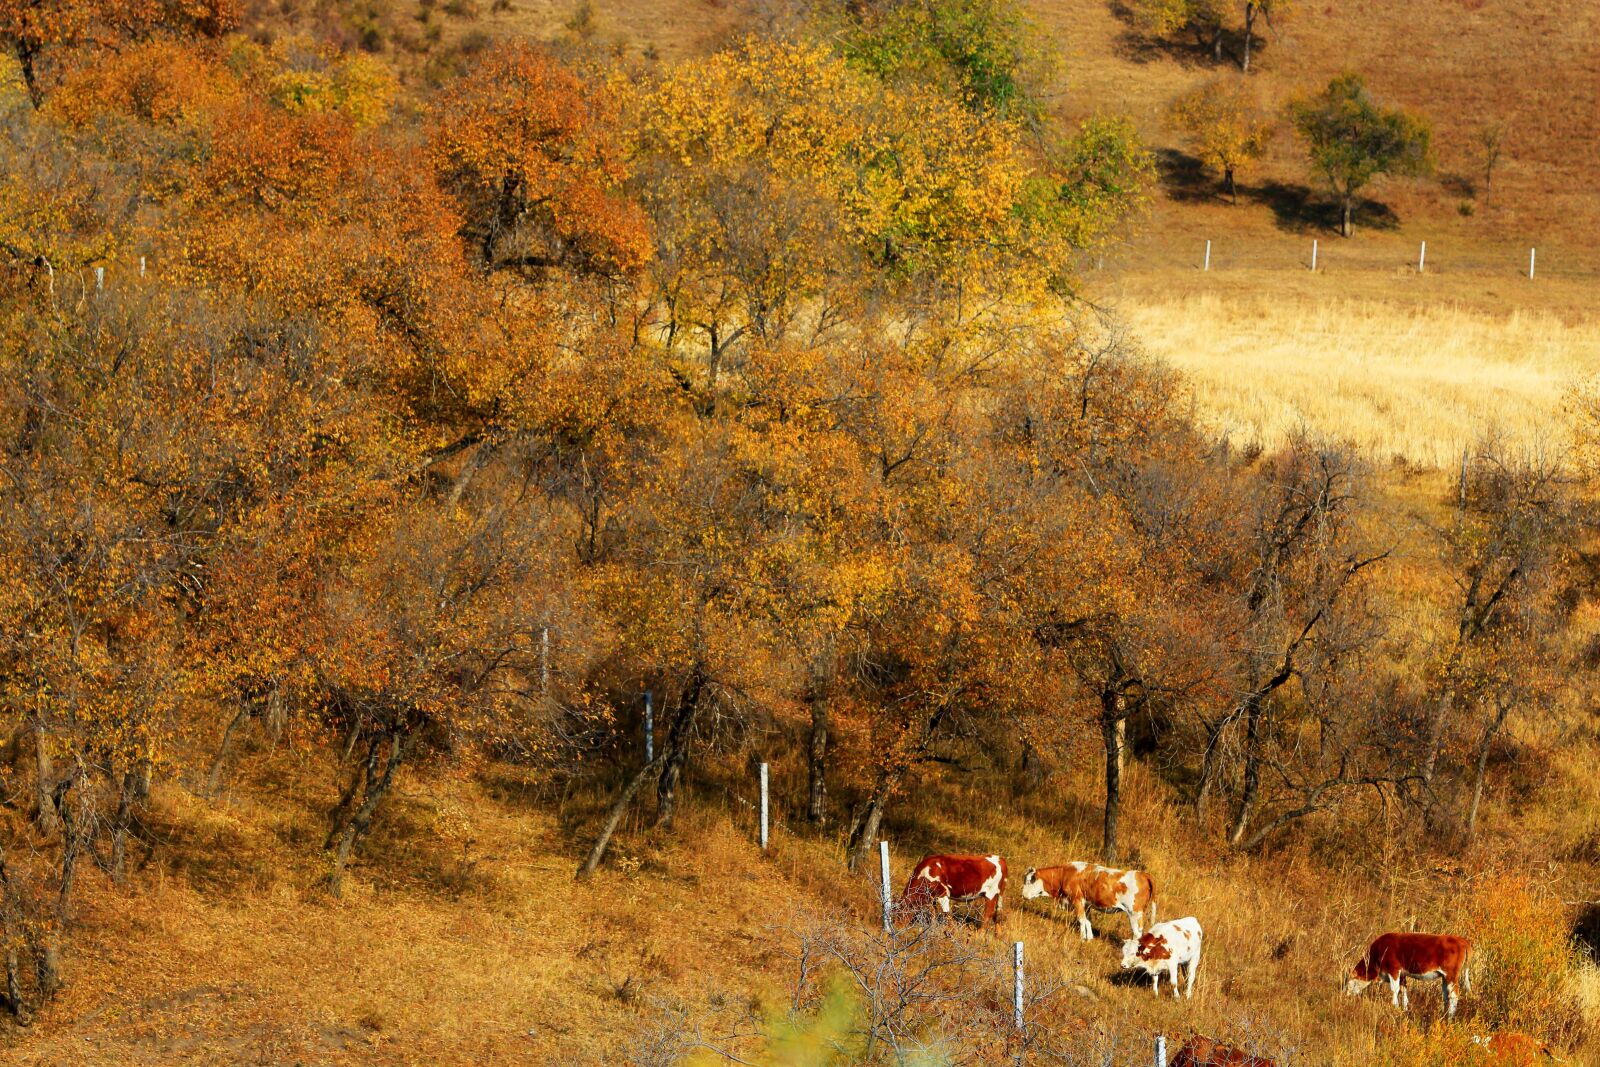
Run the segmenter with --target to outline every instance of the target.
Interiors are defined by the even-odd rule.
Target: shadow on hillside
[[[1338,204],[1302,184],[1270,181],[1257,186],[1241,187],[1241,196],[1272,209],[1277,227],[1287,232],[1305,234],[1315,231],[1338,232],[1340,218]],[[1400,218],[1387,204],[1361,197],[1355,206],[1355,225],[1357,229],[1393,230],[1399,228]]]
[[[1165,61],[1174,62],[1189,68],[1225,68],[1235,65],[1235,57],[1242,53],[1242,34],[1227,29],[1223,35],[1221,60],[1216,59],[1209,45],[1201,43],[1191,34],[1180,33],[1167,37],[1146,34],[1136,27],[1132,10],[1119,0],[1112,0],[1108,10],[1125,25],[1113,42],[1113,52],[1120,58],[1141,65]],[[1260,47],[1259,37],[1255,46]]]
[[[1217,182],[1208,172],[1200,159],[1183,151],[1169,148],[1161,148],[1156,151],[1156,167],[1159,180],[1172,200],[1183,202],[1208,202],[1225,199],[1219,195]]]

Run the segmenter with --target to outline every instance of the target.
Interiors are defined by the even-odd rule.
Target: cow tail
[[[1149,887],[1149,897],[1147,929],[1155,924],[1157,920],[1157,905],[1154,878],[1147,873],[1146,877]]]

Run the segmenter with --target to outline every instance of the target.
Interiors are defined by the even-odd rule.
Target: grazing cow
[[[1200,924],[1193,916],[1154,924],[1137,939],[1124,941],[1121,965],[1124,970],[1139,968],[1151,976],[1153,991],[1159,994],[1159,981],[1163,970],[1169,973],[1175,999],[1179,996],[1178,985],[1180,965],[1187,965],[1187,982],[1184,995],[1191,997],[1196,971],[1200,960],[1203,934]]]
[[[1154,923],[1157,916],[1153,881],[1147,873],[1139,870],[1118,870],[1081,862],[1074,862],[1062,866],[1028,869],[1022,891],[1024,899],[1049,897],[1074,908],[1082,940],[1092,940],[1095,932],[1085,910],[1089,908],[1104,912],[1119,911],[1127,915],[1135,940],[1142,934],[1141,913],[1147,913],[1147,922]]]
[[[1488,1036],[1473,1036],[1472,1043],[1485,1047],[1489,1054],[1489,1062],[1510,1067],[1533,1067],[1542,1060],[1554,1060],[1554,1054],[1548,1046],[1525,1034],[1514,1032],[1501,1032]]]
[[[1345,986],[1347,995],[1359,995],[1373,981],[1384,979],[1389,983],[1393,1005],[1406,1011],[1409,1007],[1406,979],[1442,980],[1447,1016],[1453,1017],[1457,1007],[1458,989],[1471,991],[1468,963],[1471,947],[1469,940],[1451,935],[1391,932],[1380,935],[1370,945],[1364,957],[1355,965]]]
[[[924,910],[931,913],[936,906],[949,917],[952,901],[966,901],[982,898],[984,902],[982,921],[991,921],[997,934],[1000,921],[1002,900],[1007,876],[1007,865],[1001,856],[933,855],[923,858],[915,867],[901,898],[898,911],[900,925],[904,925]]]
[[[1250,1054],[1238,1049],[1222,1045],[1211,1039],[1199,1036],[1191,1036],[1185,1043],[1171,1062],[1170,1067],[1276,1067],[1274,1060]]]

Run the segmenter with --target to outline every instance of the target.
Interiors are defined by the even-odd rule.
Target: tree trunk
[[[383,735],[376,736],[370,746],[364,800],[346,823],[340,835],[333,868],[330,877],[330,891],[336,897],[341,895],[344,870],[355,847],[365,835],[370,826],[371,820],[391,784],[395,771],[403,758],[405,734],[397,728],[389,733],[389,751],[381,772],[374,778],[370,770],[376,763],[378,750]]]
[[[1340,202],[1341,212],[1340,235],[1346,238],[1353,236],[1352,214],[1353,210],[1353,198],[1347,195],[1342,197]]]
[[[670,830],[675,815],[677,791],[692,739],[693,730],[701,707],[706,678],[700,665],[696,664],[692,669],[664,748],[661,774],[657,786],[657,809],[654,825]]]
[[[1224,58],[1224,33],[1223,28],[1219,23],[1214,32],[1212,38],[1211,45],[1214,62],[1221,63]]]
[[[829,730],[829,710],[826,694],[819,690],[813,692],[811,702],[811,721],[808,756],[808,796],[807,817],[812,824],[821,825],[824,820],[826,755]]]
[[[43,93],[38,81],[36,61],[37,50],[20,42],[16,45],[15,54],[28,96],[32,106],[36,111],[43,106]]]
[[[111,862],[113,881],[120,886],[126,884],[126,841],[137,810],[149,794],[150,773],[148,761],[140,761],[137,766],[126,771],[122,779],[112,833],[112,857]]]
[[[1424,786],[1431,787],[1436,773],[1438,755],[1442,747],[1446,723],[1453,708],[1455,695],[1453,669],[1446,672],[1446,689],[1441,695],[1429,726],[1427,745],[1421,775]]]
[[[592,875],[602,861],[617,827],[648,776],[659,768],[665,756],[664,750],[651,761],[640,768],[630,780],[614,803],[602,828],[586,859],[579,867],[576,876],[580,880]]]
[[[236,732],[253,713],[250,701],[241,701],[241,706],[226,727],[217,752],[208,773],[206,787],[206,797],[214,797],[218,791],[224,765]]]
[[[847,848],[849,869],[853,871],[864,867],[868,862],[872,842],[878,838],[882,819],[888,798],[897,784],[903,771],[885,771],[880,777],[866,808],[853,826]]]
[[[1246,1],[1245,8],[1245,13],[1241,65],[1242,72],[1248,73],[1250,68],[1253,33],[1253,27],[1257,11],[1256,3]]]
[[[1116,863],[1118,855],[1118,825],[1121,797],[1121,778],[1123,767],[1123,752],[1126,728],[1126,716],[1118,704],[1118,695],[1116,689],[1107,689],[1101,693],[1102,706],[1101,729],[1105,755],[1105,798],[1103,820],[1102,859],[1108,864]]]
[[[1252,700],[1246,717],[1245,764],[1239,802],[1233,827],[1229,839],[1231,844],[1238,845],[1244,836],[1259,788],[1261,759],[1259,749],[1261,725],[1263,717],[1263,703],[1259,700]]]
[[[1237,205],[1237,193],[1235,179],[1235,171],[1232,165],[1224,167],[1224,178],[1225,188],[1231,204]]]
[[[59,830],[60,824],[54,801],[53,794],[56,785],[53,761],[50,752],[50,737],[42,726],[36,725],[33,731],[36,761],[35,800],[38,824],[41,830],[53,834]]]
[[[1486,769],[1490,751],[1494,740],[1505,723],[1512,705],[1510,701],[1505,701],[1501,706],[1495,719],[1485,732],[1477,754],[1474,787],[1467,820],[1466,832],[1469,843],[1474,837],[1486,775]]]

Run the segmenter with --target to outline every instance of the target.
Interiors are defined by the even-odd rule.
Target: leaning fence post
[[[1536,248],[1531,247],[1530,250],[1528,276],[1530,280],[1534,279],[1536,262]]]
[[[1163,1033],[1155,1035],[1155,1067],[1166,1067],[1166,1039]]]
[[[644,733],[645,761],[647,765],[653,761],[653,699],[651,690],[646,690],[644,694]]]
[[[1211,259],[1211,242],[1208,238],[1205,245],[1203,271],[1209,271],[1209,267]]]
[[[1318,249],[1318,240],[1314,238],[1311,256],[1311,264],[1310,268],[1313,273],[1317,270]]]
[[[1425,268],[1426,244],[1426,240],[1420,241],[1418,268],[1419,274],[1424,272]]]
[[[1013,993],[1014,1025],[1017,1030],[1021,1031],[1024,1026],[1024,944],[1021,940],[1014,943],[1014,989]]]
[[[880,889],[882,909],[882,920],[885,933],[889,932],[891,928],[890,869],[889,850],[887,840],[880,840],[880,876],[881,880]]]
[[[767,850],[769,838],[769,768],[767,763],[763,762],[759,766],[760,786],[760,846],[763,851]]]
[[[550,657],[550,638],[549,627],[541,627],[540,678],[540,684],[541,696],[547,696],[549,691]]]

